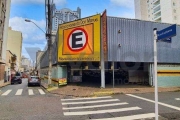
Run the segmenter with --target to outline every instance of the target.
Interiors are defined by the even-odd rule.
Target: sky
[[[10,16],[9,25],[12,29],[17,31],[21,31],[23,36],[22,55],[26,57],[31,59],[35,59],[35,52],[30,54],[29,53],[29,48],[34,48],[38,49],[43,50],[46,45],[46,41],[45,34],[42,32],[45,31],[46,24],[45,13],[45,0],[11,0],[11,5]],[[94,15],[98,13],[102,13],[106,8],[107,12],[107,15],[110,16],[120,17],[127,18],[135,18],[134,5],[134,0],[54,0],[55,5],[56,3],[56,8],[59,10],[63,8],[68,8],[74,11],[77,10],[77,6],[81,8],[81,18],[82,18]],[[29,19],[38,25],[42,30],[41,30],[31,22],[25,22],[25,19]]]

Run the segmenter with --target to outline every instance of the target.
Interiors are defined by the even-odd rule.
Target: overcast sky
[[[27,56],[25,57],[31,58],[28,54],[25,48],[35,47],[39,47],[42,51],[46,45],[46,41],[44,33],[32,23],[25,22],[24,19],[29,19],[33,21],[40,27],[45,31],[45,26],[46,22],[45,17],[45,10],[44,6],[45,6],[44,0],[11,0],[11,6],[10,17],[9,26],[11,26],[13,30],[21,31],[23,34],[23,42],[22,55]],[[72,10],[76,10],[78,6],[79,7],[81,8],[81,18],[94,15],[98,13],[102,13],[106,8],[108,16],[112,16],[129,18],[133,18],[135,17],[134,6],[134,0],[54,0],[54,1],[56,5],[57,9],[68,8]]]

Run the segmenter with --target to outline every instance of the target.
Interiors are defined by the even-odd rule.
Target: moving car
[[[36,85],[40,86],[41,85],[41,81],[39,77],[37,76],[32,76],[28,77],[28,86],[32,85]]]
[[[12,76],[11,83],[12,84],[16,83],[21,84],[22,82],[22,75],[21,74],[17,72],[13,78]]]

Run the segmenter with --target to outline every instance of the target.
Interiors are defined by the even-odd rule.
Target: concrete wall
[[[173,87],[180,86],[180,63],[179,65],[175,64],[158,64],[158,86],[161,87]]]

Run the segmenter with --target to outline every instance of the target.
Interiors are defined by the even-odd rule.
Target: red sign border
[[[69,49],[70,50],[74,52],[79,52],[85,49],[88,43],[88,35],[86,31],[82,28],[76,28],[72,30],[68,36],[67,45]],[[69,39],[71,35],[74,31],[77,31],[75,30],[80,30],[84,32],[86,37],[86,42],[84,46],[80,49],[74,50],[70,47],[69,43]]]

